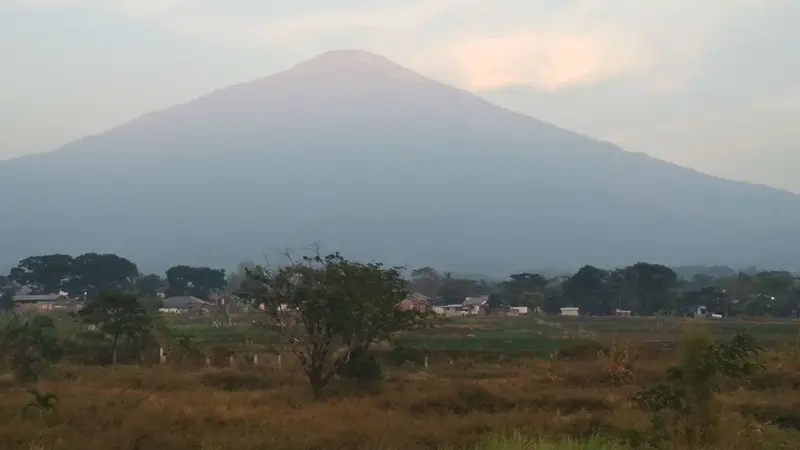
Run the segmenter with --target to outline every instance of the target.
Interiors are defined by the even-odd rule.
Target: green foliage
[[[383,376],[381,366],[375,357],[369,353],[368,349],[360,348],[353,351],[346,363],[339,368],[338,375],[344,379],[352,380],[364,383],[372,382],[381,380]]]
[[[14,294],[13,290],[7,289],[2,289],[0,292],[0,313],[12,311],[14,308]]]
[[[17,315],[8,323],[0,336],[0,354],[3,358],[5,365],[13,370],[17,380],[21,382],[35,382],[46,368],[50,364],[57,362],[61,357],[63,352],[53,320],[47,316],[35,316],[25,322]]]
[[[112,254],[86,253],[74,258],[68,255],[58,254],[35,256],[28,257],[19,262],[17,266],[10,271],[9,278],[22,286],[28,286],[36,292],[46,294],[56,293],[64,290],[69,291],[76,295],[86,293],[90,298],[100,291],[113,290],[128,290],[132,289],[139,274],[137,266],[125,258]]]
[[[78,314],[85,324],[94,325],[111,340],[112,358],[112,364],[116,364],[119,345],[123,341],[131,352],[136,353],[140,350],[144,339],[148,338],[154,318],[145,309],[134,295],[121,292],[104,292],[90,302]]]
[[[33,399],[23,408],[23,412],[26,412],[31,409],[35,409],[38,413],[40,420],[45,412],[54,412],[59,402],[57,394],[51,393],[43,393],[34,389],[29,389],[27,392],[33,396]]]
[[[371,344],[390,339],[394,334],[426,323],[426,317],[414,310],[401,310],[396,306],[409,295],[399,267],[387,268],[377,263],[362,264],[345,259],[338,252],[324,257],[316,253],[297,260],[290,259],[290,264],[273,271],[262,266],[248,272],[248,277],[259,287],[240,294],[252,303],[263,308],[269,325],[277,331],[282,341],[300,360],[315,396],[319,398],[332,377],[349,361],[354,352],[368,350]]]
[[[721,390],[725,380],[739,380],[764,368],[756,361],[761,349],[756,345],[753,337],[745,332],[740,332],[728,343],[714,343],[706,333],[693,332],[685,337],[682,350],[682,360],[680,365],[668,369],[666,381],[641,392],[634,397],[635,402],[643,409],[653,414],[653,427],[660,439],[666,434],[682,439],[689,449],[699,448],[713,442],[719,415],[715,410],[714,394]]]
[[[183,265],[178,265],[167,270],[166,274],[169,287],[168,290],[168,295],[173,296],[193,296],[202,299],[207,300],[212,292],[217,291],[222,291],[227,284],[225,270],[206,267],[194,267]]]

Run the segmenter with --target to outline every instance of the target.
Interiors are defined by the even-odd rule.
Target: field
[[[377,349],[384,371],[384,382],[363,386],[336,379],[324,401],[314,401],[292,355],[284,354],[279,361],[269,332],[253,326],[250,318],[242,318],[237,326],[213,328],[205,320],[172,322],[172,332],[215,354],[211,367],[205,367],[203,358],[171,352],[165,365],[157,364],[157,352],[140,365],[82,366],[65,362],[51,368],[37,389],[59,395],[58,409],[40,415],[20,412],[32,397],[7,377],[1,380],[0,448],[105,450],[128,449],[418,449],[462,448],[497,449],[624,449],[649,423],[648,416],[635,408],[628,397],[662,378],[667,367],[675,361],[675,343],[685,330],[698,325],[695,321],[639,318],[480,318],[456,318],[436,328],[400,336],[392,346],[382,345]],[[746,327],[767,349],[762,358],[767,369],[751,378],[746,389],[730,389],[718,396],[721,418],[718,449],[795,449],[800,439],[800,363],[799,324],[719,322],[704,323],[716,338],[726,339]],[[623,374],[613,371],[615,357],[626,357],[633,369]],[[247,363],[241,355],[244,350],[259,353],[258,364]],[[225,355],[234,354],[233,367]]]

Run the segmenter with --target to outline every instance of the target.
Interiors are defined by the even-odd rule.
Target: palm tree
[[[58,404],[58,398],[56,394],[50,393],[43,393],[34,389],[30,389],[26,391],[34,396],[33,400],[23,408],[23,412],[24,412],[32,408],[38,409],[39,417],[41,419],[45,411],[53,412]]]

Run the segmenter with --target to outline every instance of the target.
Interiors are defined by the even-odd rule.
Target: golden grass
[[[427,370],[409,365],[387,369],[385,383],[365,391],[340,380],[333,383],[326,401],[313,401],[299,370],[288,355],[280,369],[270,362],[256,368],[243,366],[232,369],[204,369],[191,366],[109,367],[57,366],[37,387],[42,391],[55,392],[61,403],[54,413],[24,416],[21,411],[31,395],[8,380],[0,377],[0,449],[83,450],[176,449],[437,449],[441,448],[512,449],[614,449],[623,447],[603,441],[576,442],[598,435],[622,441],[634,431],[647,428],[648,417],[634,408],[627,398],[639,388],[659,378],[671,358],[638,354],[633,382],[610,375],[608,359],[587,355],[551,360],[517,359],[496,363],[465,361],[432,364]],[[721,395],[722,423],[719,449],[797,448],[798,432],[776,426],[787,414],[800,408],[798,367],[780,366],[780,355],[768,356],[768,370],[754,379],[751,388]]]

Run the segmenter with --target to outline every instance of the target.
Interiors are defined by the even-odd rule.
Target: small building
[[[579,316],[579,307],[564,307],[560,308],[561,312],[561,316]]]
[[[693,317],[698,318],[705,318],[709,316],[709,313],[707,307],[703,305],[704,306],[698,306],[694,308],[693,313]]]
[[[631,312],[631,310],[626,310],[616,309],[615,312],[615,316],[617,316],[628,317],[632,315]]]
[[[513,316],[526,315],[529,313],[529,308],[524,306],[513,306],[509,308],[509,310],[508,314]]]
[[[445,305],[437,308],[441,308],[443,315],[448,316],[463,316],[467,314],[464,308],[463,304],[453,304],[449,305]]]
[[[482,295],[484,296],[471,297],[467,297],[462,304],[462,308],[467,314],[472,315],[476,315],[480,313],[486,306],[488,302],[489,295]]]
[[[195,314],[200,315],[208,313],[216,307],[216,305],[192,296],[174,296],[163,299],[163,305],[159,312],[165,313],[182,314]]]
[[[58,311],[73,312],[79,310],[81,305],[77,299],[70,297],[66,292],[60,292],[55,294],[18,294],[13,297],[15,311],[20,312],[49,312]]]

